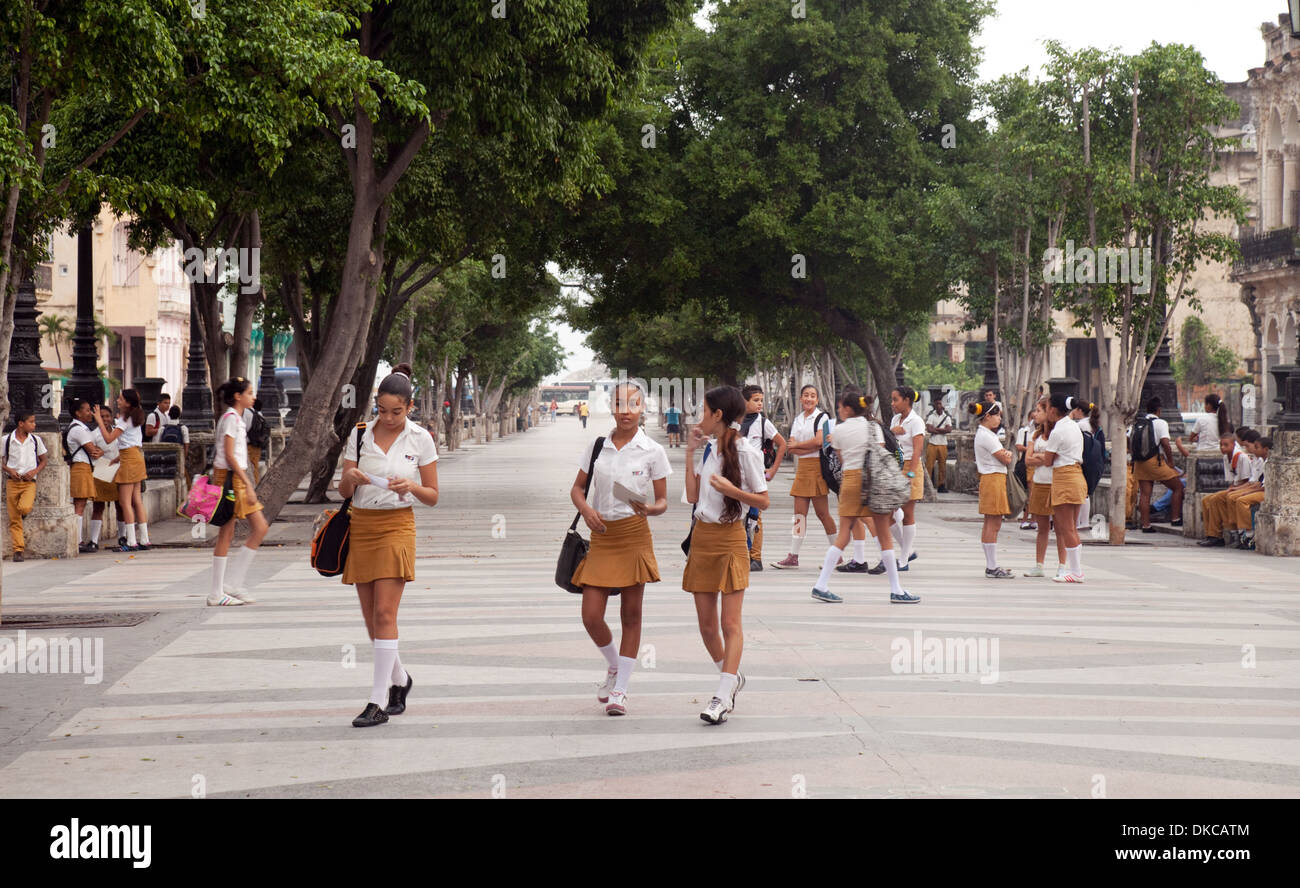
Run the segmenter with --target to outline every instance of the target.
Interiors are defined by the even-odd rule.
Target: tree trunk
[[[258,305],[264,298],[259,280],[255,289],[246,293],[242,283],[237,287],[236,310],[232,346],[230,350],[230,364],[231,376],[248,376],[256,380],[258,374],[250,368],[249,357],[253,316]],[[257,211],[255,209],[249,216],[241,239],[246,249],[260,251],[261,247],[260,223]]]

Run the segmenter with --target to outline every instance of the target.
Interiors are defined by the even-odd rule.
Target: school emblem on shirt
[[[416,455],[412,454],[404,454],[404,458],[408,461],[414,462],[416,459]]]

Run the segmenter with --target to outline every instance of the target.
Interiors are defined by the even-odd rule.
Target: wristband
[[[915,472],[913,471],[909,471],[906,473],[908,478],[911,479],[915,477]]]

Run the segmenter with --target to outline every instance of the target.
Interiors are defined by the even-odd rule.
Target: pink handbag
[[[191,520],[197,517],[206,523],[210,521],[220,501],[223,491],[223,487],[211,483],[206,475],[201,475],[196,477],[190,490],[188,500],[177,509],[178,514]]]

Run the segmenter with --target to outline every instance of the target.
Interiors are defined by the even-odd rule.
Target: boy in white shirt
[[[22,562],[24,558],[25,541],[22,521],[33,509],[36,490],[35,477],[47,464],[47,450],[42,440],[35,436],[36,423],[34,413],[30,410],[17,412],[17,428],[5,437],[3,466],[6,479],[9,528],[15,562]]]

